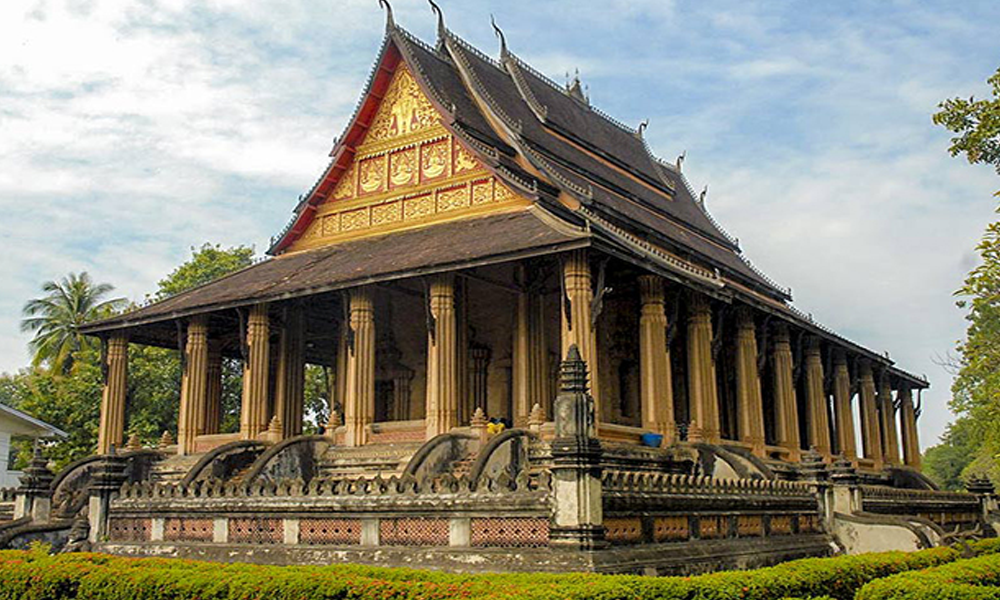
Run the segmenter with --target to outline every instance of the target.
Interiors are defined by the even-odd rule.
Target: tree
[[[192,257],[178,267],[165,278],[158,283],[158,289],[153,299],[161,300],[196,287],[200,286],[252,265],[254,251],[252,247],[242,246],[223,248],[217,244],[204,243],[199,249],[191,247]]]
[[[21,329],[25,332],[34,332],[34,338],[28,343],[33,355],[33,366],[46,365],[57,373],[66,374],[72,368],[75,355],[83,349],[96,347],[96,341],[81,334],[78,328],[85,323],[109,315],[124,305],[124,299],[104,299],[115,288],[107,283],[95,284],[86,271],[79,274],[71,273],[59,282],[47,281],[41,286],[46,296],[30,300],[24,305]]]
[[[993,99],[976,100],[973,96],[968,99],[955,98],[944,101],[939,106],[940,110],[931,117],[934,123],[945,127],[958,135],[953,138],[949,150],[953,157],[963,153],[970,164],[991,164],[1000,175],[1000,69],[986,81],[992,86],[991,94]],[[995,195],[1000,196],[1000,190]]]
[[[929,450],[926,455],[930,472],[935,473],[945,486],[955,485],[958,480],[974,475],[986,475],[1000,482],[1000,401],[1000,269],[1000,221],[989,225],[977,248],[982,263],[968,274],[963,285],[956,293],[961,299],[957,303],[958,307],[968,310],[966,338],[957,346],[959,357],[950,406],[960,417],[950,427],[941,444]],[[991,164],[1000,175],[1000,70],[987,80],[991,87],[992,99],[983,100],[954,98],[941,103],[932,121],[959,135],[952,138],[949,150],[954,157],[962,153],[971,164]]]

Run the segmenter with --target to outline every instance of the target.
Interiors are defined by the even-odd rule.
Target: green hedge
[[[734,571],[687,577],[606,576],[585,574],[538,574],[460,575],[426,571],[346,565],[287,567],[212,563],[173,559],[113,557],[99,554],[46,555],[43,551],[0,551],[0,600],[61,600],[68,597],[89,600],[310,600],[331,599],[380,600],[384,599],[431,600],[461,598],[552,600],[559,599],[594,600],[628,599],[633,600],[778,600],[791,597],[850,600],[865,583],[901,572],[935,567],[958,559],[959,552],[950,548],[939,548],[910,553],[897,552],[799,560],[752,571]],[[975,549],[989,552],[992,546]]]
[[[899,574],[866,584],[857,595],[857,600],[977,600],[1000,599],[1000,567],[1000,554],[994,553],[916,572]]]

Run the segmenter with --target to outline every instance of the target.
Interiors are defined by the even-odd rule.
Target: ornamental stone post
[[[14,519],[30,517],[33,523],[48,523],[50,515],[51,503],[50,486],[54,478],[53,473],[47,468],[47,461],[42,455],[40,446],[36,445],[34,449],[33,458],[20,479],[20,484],[15,493]]]
[[[119,456],[112,447],[111,452],[107,455],[93,467],[89,492],[88,518],[90,525],[89,542],[94,543],[102,541],[107,537],[111,502],[117,495],[126,478],[125,472],[127,465],[125,459]]]
[[[977,495],[980,501],[983,521],[996,531],[997,525],[993,523],[997,520],[998,505],[995,491],[995,487],[989,479],[985,477],[974,477],[967,482],[965,486],[968,492]]]
[[[553,482],[552,494],[553,508],[550,536],[550,545],[579,549],[593,549],[605,546],[602,508],[601,445],[596,436],[595,409],[593,398],[588,394],[587,377],[587,364],[582,360],[579,350],[573,344],[561,366],[561,391],[555,402],[555,438],[551,443]]]

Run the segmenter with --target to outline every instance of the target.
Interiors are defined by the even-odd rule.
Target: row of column
[[[303,310],[294,303],[281,310],[275,357],[271,357],[271,310],[263,303],[248,309],[243,339],[244,369],[240,432],[243,439],[253,439],[277,424],[283,437],[300,434],[302,424],[305,338]],[[338,351],[337,395],[343,402],[346,445],[357,446],[367,443],[371,424],[375,421],[376,335],[374,292],[368,286],[347,293],[347,313]],[[460,386],[459,328],[454,274],[435,276],[429,284],[426,420],[427,440],[459,425],[460,387],[470,390],[484,383],[471,380]],[[663,434],[665,446],[676,440],[672,375],[663,279],[649,273],[639,277],[640,310],[639,325],[640,389],[642,428]],[[197,436],[218,432],[221,390],[221,352],[210,340],[207,316],[193,316],[188,322],[184,353],[177,449],[181,454],[195,453]],[[904,385],[897,400],[902,416],[903,457],[899,452],[894,403],[888,377],[881,373],[878,382],[868,361],[859,361],[858,384],[864,456],[878,469],[885,463],[919,466],[916,418],[911,393]],[[688,294],[686,334],[687,390],[691,421],[688,437],[694,441],[721,443],[718,379],[716,373],[712,308],[706,295]],[[523,285],[517,296],[512,358],[515,425],[524,427],[535,404],[547,409],[550,397],[542,294]],[[593,285],[588,252],[581,250],[568,253],[563,259],[563,296],[560,307],[563,353],[574,344],[588,365],[596,415],[602,415]],[[737,428],[740,442],[762,457],[767,451],[758,335],[753,312],[744,306],[736,312]],[[792,347],[787,324],[777,323],[770,346],[776,442],[790,460],[798,460],[801,446]],[[826,457],[834,450],[819,338],[807,338],[804,351],[805,406],[808,442]],[[127,338],[117,335],[108,339],[107,380],[102,400],[99,451],[103,453],[122,441],[127,380]],[[832,360],[833,428],[838,452],[851,460],[858,459],[854,438],[851,379],[844,351],[834,350]]]

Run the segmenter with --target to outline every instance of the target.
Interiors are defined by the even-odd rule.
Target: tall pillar
[[[246,343],[247,347],[244,371],[241,413],[241,439],[255,439],[259,433],[268,428],[268,404],[270,357],[270,330],[268,304],[258,304],[251,307],[247,324]]]
[[[857,458],[857,452],[855,436],[855,425],[851,402],[851,384],[846,357],[843,351],[836,349],[833,360],[834,370],[833,389],[838,448],[839,454],[853,463]]]
[[[663,447],[673,444],[675,433],[674,408],[670,359],[666,336],[666,332],[668,324],[665,309],[664,291],[662,279],[655,275],[647,274],[639,277],[640,297],[641,307],[639,325],[640,369],[640,397],[643,428],[664,435]]]
[[[302,426],[304,403],[305,354],[304,315],[301,305],[293,305],[284,311],[285,321],[279,337],[278,350],[278,364],[276,372],[275,399],[275,414],[279,416],[282,429],[282,439],[302,434]]]
[[[127,390],[128,340],[124,334],[116,333],[109,338],[107,343],[106,372],[102,396],[97,454],[108,454],[112,446],[121,447],[124,434],[126,396]]]
[[[708,299],[698,293],[692,293],[689,298],[687,342],[688,389],[691,419],[698,430],[694,433],[707,443],[720,443],[720,427],[716,376],[712,348],[713,336],[710,305]]]
[[[488,370],[490,358],[490,348],[474,343],[469,350],[469,391],[473,406],[473,412],[479,409],[487,412]]]
[[[876,391],[871,364],[866,360],[861,360],[859,368],[859,399],[861,411],[862,431],[862,439],[865,458],[872,460],[876,469],[881,469],[883,461],[882,447],[876,402]]]
[[[184,364],[181,387],[177,444],[178,455],[188,455],[196,452],[196,436],[200,433],[199,426],[203,428],[207,406],[208,372],[208,325],[206,316],[200,315],[190,318],[187,329],[187,339],[184,352]]]
[[[898,393],[900,405],[904,464],[915,469],[921,469],[921,460],[917,424],[917,418],[910,387],[906,383],[902,383]]]
[[[342,418],[346,407],[348,366],[350,351],[350,326],[348,317],[340,323],[337,336],[338,343],[335,364],[334,397],[329,408],[332,417],[336,408]]]
[[[801,455],[801,447],[797,403],[793,375],[793,361],[788,326],[780,322],[776,327],[773,350],[774,382],[774,394],[776,409],[776,429],[778,445],[787,450],[789,460],[798,461]]]
[[[759,456],[765,456],[765,441],[762,393],[758,367],[758,350],[756,336],[756,328],[751,310],[742,306],[737,315],[737,337],[736,360],[738,422],[739,437],[741,441],[749,445],[752,451]]]
[[[827,404],[827,398],[824,387],[824,371],[821,357],[820,340],[815,337],[810,337],[807,342],[805,352],[805,368],[807,403],[807,418],[809,437],[809,445],[827,460],[831,455],[831,448],[829,414]]]
[[[877,400],[879,407],[881,423],[883,447],[883,456],[886,464],[896,466],[900,464],[899,440],[895,405],[892,395],[891,383],[887,374],[883,373],[880,378],[879,382]]]
[[[595,413],[599,422],[601,413],[601,404],[596,333],[592,318],[592,309],[593,293],[591,271],[586,250],[576,250],[567,254],[563,266],[565,297],[561,299],[562,339],[562,355],[565,356],[571,346],[576,345],[584,361],[588,366],[590,377],[590,394],[595,404]]]
[[[518,427],[526,427],[533,407],[537,404],[548,414],[547,408],[550,403],[547,391],[548,376],[547,357],[544,332],[544,306],[538,293],[527,289],[522,289],[517,295],[514,333],[513,337],[512,368],[514,403],[514,424]],[[520,280],[523,286],[528,285],[524,267],[520,265]]]
[[[454,276],[449,274],[435,277],[431,282],[429,289],[429,300],[433,326],[428,337],[426,409],[426,439],[448,432],[458,424],[458,375]]]
[[[204,418],[199,427],[199,434],[216,434],[220,432],[222,413],[222,389],[223,385],[222,372],[222,354],[220,344],[209,342],[207,364],[207,385]]]
[[[345,395],[343,408],[346,431],[345,446],[361,446],[368,442],[368,426],[374,421],[375,401],[375,332],[373,291],[369,288],[357,288],[350,291],[349,326],[348,338],[354,342],[348,345],[347,354]]]

